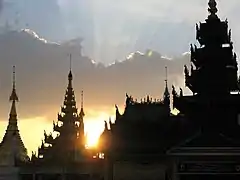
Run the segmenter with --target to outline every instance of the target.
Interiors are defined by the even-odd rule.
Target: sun
[[[98,142],[100,134],[98,133],[90,133],[92,134],[87,134],[86,141],[87,139],[86,146],[89,148],[97,148],[98,146]]]
[[[110,111],[111,113],[91,111],[88,112],[89,115],[87,116],[86,117],[84,121],[86,137],[86,147],[89,148],[98,148],[99,142],[99,138],[104,129],[104,120],[108,120],[110,116],[113,120],[115,114],[114,114],[114,110],[113,113]],[[109,115],[109,114],[113,114],[113,115]]]
[[[95,120],[88,120],[88,122],[87,120],[85,124],[86,134],[86,147],[89,148],[97,148],[98,144],[98,141],[100,136],[103,131],[103,122]]]

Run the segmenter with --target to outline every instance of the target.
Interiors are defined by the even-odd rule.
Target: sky
[[[37,32],[47,39],[58,42],[80,37],[84,39],[83,43],[84,47],[83,52],[94,60],[106,63],[110,63],[115,60],[123,59],[128,53],[139,50],[143,51],[148,48],[150,48],[169,56],[177,55],[186,51],[189,49],[189,44],[194,38],[195,34],[194,30],[196,22],[203,21],[207,15],[207,0],[180,0],[170,0],[166,1],[162,0],[122,0],[117,2],[113,0],[70,0],[4,0],[1,20],[4,22],[7,18],[14,26],[23,27],[27,26]],[[235,0],[218,0],[219,16],[224,19],[228,17],[233,33],[234,40],[239,38],[238,34],[240,27],[238,21],[240,1]],[[240,42],[236,42],[236,48],[239,47]],[[18,23],[15,23],[16,19]]]
[[[107,0],[40,0],[2,0],[0,4],[1,11],[0,22],[3,26],[7,19],[12,29],[29,28],[33,30],[3,33],[0,36],[0,139],[4,134],[7,123],[10,106],[8,100],[11,90],[11,68],[15,64],[17,75],[17,90],[20,100],[18,106],[20,131],[26,146],[31,154],[40,145],[44,130],[52,132],[52,123],[56,118],[62,104],[67,83],[67,76],[69,69],[69,62],[68,53],[72,54],[74,85],[78,106],[80,102],[80,92],[84,90],[84,106],[86,114],[85,123],[87,132],[92,139],[96,138],[102,130],[104,125],[103,121],[110,117],[114,118],[115,110],[114,105],[118,104],[122,113],[124,109],[125,97],[126,92],[139,99],[143,98],[149,95],[155,98],[161,99],[163,94],[165,74],[165,66],[168,66],[169,88],[173,83],[178,88],[184,86],[183,64],[189,64],[189,54],[182,54],[189,50],[190,43],[195,42],[195,23],[204,20],[207,16],[207,1],[203,0],[170,0],[166,1],[156,0],[123,0],[119,1]],[[228,17],[230,26],[233,30],[232,32],[235,49],[238,53],[240,44],[239,38],[240,27],[238,21],[240,1],[234,0],[219,0],[219,16],[223,19]],[[154,53],[149,53],[148,49],[153,49]],[[140,50],[143,54],[139,53],[131,54]],[[172,57],[171,61],[163,57]],[[131,58],[125,58],[131,55]]]
[[[20,101],[17,108],[19,115],[19,126],[21,134],[27,147],[31,151],[36,150],[38,145],[40,145],[44,130],[51,133],[53,120],[56,121],[57,115],[63,103],[64,96],[68,81],[67,76],[69,71],[70,61],[67,53],[72,53],[72,62],[73,82],[78,108],[80,104],[80,94],[83,89],[84,93],[84,103],[86,132],[92,140],[98,137],[103,129],[104,125],[104,120],[108,120],[110,116],[114,121],[115,113],[115,104],[119,105],[121,113],[124,113],[125,97],[125,93],[128,93],[139,100],[149,95],[153,98],[162,99],[163,95],[165,75],[165,66],[169,67],[169,85],[174,84],[178,87],[183,85],[183,66],[185,63],[189,64],[189,54],[181,55],[171,60],[154,51],[147,51],[143,53],[138,52],[129,54],[128,58],[120,62],[117,61],[108,66],[94,62],[93,60],[86,56],[82,56],[79,52],[80,46],[76,44],[72,44],[72,41],[61,44],[52,43],[38,37],[34,32],[25,30],[18,32],[9,32],[4,34],[0,34],[0,102],[0,138],[3,136],[8,122],[8,115],[10,107],[9,96],[11,91],[12,71],[12,66],[16,65],[16,81],[17,91]]]

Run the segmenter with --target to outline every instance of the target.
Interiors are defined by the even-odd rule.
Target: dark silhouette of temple
[[[171,115],[168,110],[169,102],[169,94],[166,86],[164,101],[158,103],[152,102],[148,99],[140,104],[133,100],[132,97],[127,95],[126,100],[126,107],[122,116],[116,106],[116,121],[114,124],[110,122],[110,130],[105,124],[105,130],[101,137],[101,141],[104,146],[109,148],[102,148],[105,153],[105,157],[108,162],[108,169],[109,173],[107,179],[147,179],[151,178],[160,179],[186,180],[203,179],[234,179],[239,178],[240,133],[239,122],[239,111],[238,107],[240,103],[239,82],[237,75],[238,70],[237,65],[236,55],[233,51],[233,44],[231,40],[231,30],[228,30],[228,22],[220,20],[217,15],[217,4],[214,0],[210,0],[208,4],[210,14],[204,23],[196,26],[196,37],[199,43],[199,47],[191,45],[191,66],[190,71],[186,65],[184,69],[186,86],[191,90],[193,94],[189,96],[184,96],[182,88],[178,94],[175,87],[172,87],[173,103],[173,107],[181,112],[176,116]]]
[[[182,138],[186,134],[183,130],[184,120],[181,116],[175,116],[170,113],[170,94],[168,88],[168,82],[166,77],[165,84],[165,90],[163,94],[163,98],[161,100],[155,99],[154,100],[148,96],[139,102],[137,100],[133,100],[133,97],[126,94],[126,99],[125,108],[122,115],[119,111],[118,106],[116,106],[116,119],[114,123],[109,120],[109,129],[106,121],[105,123],[105,129],[100,138],[99,144],[101,145],[100,149],[105,153],[105,159],[108,166],[108,174],[106,179],[110,180],[115,179],[148,179],[153,177],[157,179],[164,179],[166,166],[168,160],[165,154],[166,150],[171,147]],[[175,135],[176,132],[178,136]]]
[[[65,94],[64,101],[61,111],[58,115],[57,122],[53,122],[53,128],[57,135],[44,133],[44,138],[37,154],[33,152],[32,159],[28,158],[27,153],[20,136],[17,125],[17,116],[15,103],[18,99],[15,87],[15,70],[14,73],[13,88],[11,97],[12,105],[7,131],[0,146],[0,174],[4,170],[4,179],[40,180],[53,179],[92,179],[119,180],[130,179],[135,180],[158,179],[173,180],[240,179],[240,173],[240,109],[240,89],[238,75],[237,58],[233,50],[233,44],[231,40],[231,30],[228,30],[228,22],[220,20],[217,15],[217,3],[213,0],[209,0],[209,15],[205,22],[196,25],[196,37],[200,45],[191,45],[191,64],[190,69],[184,65],[185,82],[187,87],[192,91],[192,95],[184,95],[183,90],[179,92],[172,85],[173,107],[179,110],[179,115],[173,115],[171,111],[167,75],[165,82],[165,91],[161,100],[153,99],[148,96],[139,102],[126,93],[125,111],[121,114],[116,104],[116,122],[109,121],[109,126],[105,120],[105,128],[99,140],[99,153],[104,153],[104,159],[93,158],[94,153],[85,148],[83,93],[80,113],[78,111],[72,84],[73,76],[71,70],[68,75],[68,86]]]
[[[103,174],[102,165],[103,161],[98,158],[93,158],[92,152],[85,147],[86,141],[85,142],[84,123],[83,119],[85,115],[83,107],[83,90],[81,94],[82,98],[80,113],[78,112],[72,83],[73,79],[71,68],[68,77],[68,84],[66,92],[64,98],[63,106],[61,108],[61,113],[57,115],[58,121],[53,123],[53,130],[58,134],[54,138],[52,133],[48,134],[44,131],[44,140],[38,150],[38,154],[33,153],[31,161],[26,167],[22,167],[22,178],[25,179],[28,175],[30,179],[88,179],[103,179]]]
[[[233,51],[233,44],[231,40],[231,30],[228,30],[228,22],[220,20],[217,15],[217,4],[214,0],[210,0],[208,4],[209,6],[208,10],[210,14],[204,23],[200,23],[200,25],[196,25],[196,37],[199,43],[199,47],[191,45],[191,67],[190,72],[185,65],[185,78],[186,86],[192,91],[193,95],[189,96],[185,96],[177,93],[173,86],[173,104],[184,116],[187,121],[194,125],[196,132],[180,143],[176,146],[170,149],[167,153],[172,159],[172,164],[168,174],[168,179],[180,180],[224,179],[239,179],[240,148],[239,107],[240,102],[239,85],[237,74],[238,69],[237,64],[236,55]]]
[[[18,179],[18,173],[16,170],[15,165],[16,167],[16,162],[20,161],[25,163],[30,161],[30,159],[27,154],[27,150],[25,147],[20,135],[18,125],[18,120],[17,115],[16,104],[19,100],[16,90],[15,73],[15,67],[13,67],[13,83],[12,92],[9,99],[12,103],[11,108],[9,115],[9,119],[7,128],[4,136],[2,141],[0,145],[0,179]]]
[[[86,158],[85,153],[85,139],[84,126],[83,117],[84,119],[83,101],[80,112],[79,114],[77,109],[74,91],[72,85],[73,76],[70,70],[68,77],[68,86],[64,98],[63,106],[61,108],[61,113],[57,115],[58,121],[53,123],[53,130],[58,134],[54,139],[52,133],[48,135],[45,131],[44,134],[44,140],[38,150],[38,155],[37,159],[33,154],[33,160],[46,163],[56,163],[56,160],[59,164],[61,163],[65,164],[67,162],[73,162],[77,160],[83,160]],[[62,144],[65,144],[63,149]],[[82,100],[83,98],[83,91],[82,93]]]

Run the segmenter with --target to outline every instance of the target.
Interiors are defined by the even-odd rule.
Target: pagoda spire
[[[217,18],[216,12],[217,13],[218,12],[217,5],[216,1],[214,0],[209,0],[209,4],[208,2],[209,8],[208,7],[209,14],[210,12],[209,18]]]
[[[70,68],[68,76],[68,82],[69,80],[68,87],[68,88],[72,88],[72,82],[73,78],[72,73],[72,66],[71,68],[72,60],[72,56],[70,53],[69,57],[70,55]]]
[[[84,104],[83,100],[84,101],[83,97],[84,99],[83,91],[81,91],[81,104],[80,117],[82,117],[82,119],[85,115],[83,107],[83,102]]]
[[[169,98],[170,94],[168,88],[168,78],[167,65],[165,68],[165,78],[166,76],[165,83],[165,88],[164,95],[164,99],[167,98]]]
[[[18,130],[17,123],[17,118],[16,103],[19,100],[16,92],[16,86],[15,71],[15,66],[13,66],[13,71],[12,92],[10,96],[9,100],[12,101],[12,104],[9,116],[9,126],[10,124],[12,128],[16,130]]]
[[[0,160],[0,165],[13,165],[15,162],[15,160],[26,161],[30,160],[27,154],[27,150],[25,147],[20,135],[17,123],[17,119],[16,102],[18,101],[18,97],[16,91],[15,69],[15,66],[13,66],[13,79],[12,92],[10,96],[9,100],[12,101],[12,104],[9,115],[9,120],[6,132],[0,145],[0,159],[5,159],[4,161]]]
[[[165,89],[163,97],[163,100],[164,106],[165,104],[168,109],[168,112],[170,112],[170,94],[168,88],[168,78],[167,65],[165,68],[165,74],[166,72],[165,76],[166,74],[165,78],[166,76],[165,83]]]

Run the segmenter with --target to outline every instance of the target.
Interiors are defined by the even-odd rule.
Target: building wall
[[[166,165],[162,164],[139,164],[131,162],[115,162],[113,165],[113,180],[130,180],[128,179],[135,180],[164,180],[165,178]]]
[[[15,167],[8,167],[0,166],[0,180],[18,180],[19,169]]]

